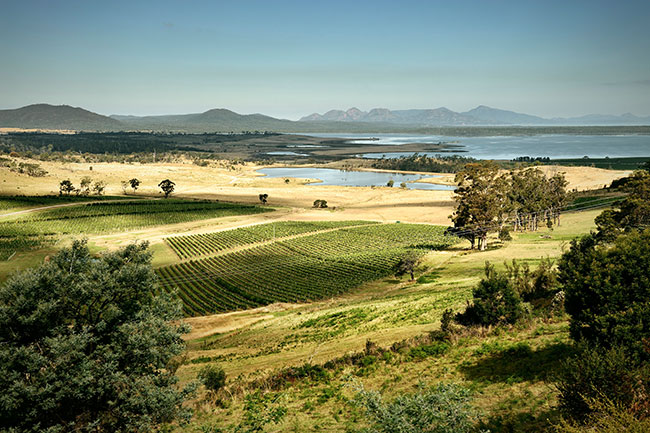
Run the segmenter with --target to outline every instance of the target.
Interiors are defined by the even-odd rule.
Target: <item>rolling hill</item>
[[[118,120],[89,111],[82,108],[65,105],[56,106],[47,104],[35,104],[16,109],[0,110],[0,127],[9,127],[31,129],[56,129],[86,131],[118,131],[124,129],[124,125]]]

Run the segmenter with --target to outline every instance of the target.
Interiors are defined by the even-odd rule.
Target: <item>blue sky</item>
[[[309,1],[133,1],[3,1],[0,10],[0,108],[13,108],[39,102],[80,106],[104,114],[161,114],[198,112],[219,106],[243,113],[259,112],[280,117],[293,118],[334,108],[434,108],[442,106],[461,112],[480,104],[545,116],[568,116],[592,113],[650,115],[650,1],[461,1]]]

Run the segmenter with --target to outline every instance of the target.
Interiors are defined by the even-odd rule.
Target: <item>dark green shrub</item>
[[[557,272],[554,268],[554,261],[547,257],[541,259],[539,266],[532,272],[526,262],[520,263],[513,259],[511,264],[506,262],[505,264],[510,281],[516,291],[525,302],[532,302],[550,298],[558,292]]]
[[[435,342],[431,344],[415,347],[410,350],[408,356],[409,358],[418,359],[422,359],[433,356],[439,356],[447,352],[450,348],[450,344],[445,342]]]
[[[465,312],[456,315],[456,320],[463,325],[481,325],[485,326],[503,324],[513,324],[523,316],[524,310],[520,299],[506,274],[498,273],[490,263],[486,261],[485,268],[485,278],[481,280],[477,287],[473,289],[473,303],[467,306]]]
[[[455,314],[454,314],[453,310],[449,309],[444,309],[441,319],[441,331],[443,336],[448,337],[453,330],[453,322]]]
[[[198,379],[205,385],[207,389],[213,392],[216,392],[225,386],[226,380],[226,375],[225,371],[221,367],[214,365],[209,365],[202,368],[201,369],[198,374]]]
[[[650,341],[650,258],[650,228],[641,233],[634,231],[618,237],[612,246],[600,244],[595,237],[589,236],[573,241],[570,250],[562,256],[559,265],[559,278],[564,287],[566,312],[571,316],[570,329],[572,338],[577,341],[584,340],[592,344],[606,347],[621,346],[637,359],[650,360],[650,354],[643,342]]]
[[[641,416],[650,416],[650,369],[648,365],[643,366],[635,363],[621,348],[604,349],[582,345],[577,355],[564,362],[558,376],[557,387],[560,393],[559,398],[560,409],[567,415],[575,419],[582,419],[593,412],[601,404],[613,404],[617,406],[631,409]]]

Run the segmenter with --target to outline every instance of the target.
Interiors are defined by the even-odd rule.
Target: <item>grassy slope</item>
[[[557,257],[574,236],[588,232],[594,225],[592,220],[601,210],[564,215],[562,226],[550,231],[515,235],[515,240],[500,248],[480,253],[470,253],[460,248],[454,251],[430,253],[425,262],[429,269],[419,283],[388,279],[367,285],[341,298],[283,309],[275,312],[268,309],[195,319],[193,324],[201,329],[201,338],[191,339],[188,360],[203,357],[213,358],[227,370],[231,391],[237,393],[250,379],[262,377],[279,368],[308,362],[322,363],[351,351],[362,351],[367,338],[385,347],[397,341],[416,336],[438,328],[442,312],[446,307],[459,311],[471,296],[471,289],[481,277],[485,259],[503,267],[503,261],[514,257],[534,264],[543,256]],[[345,401],[353,394],[348,385],[351,377],[369,388],[383,390],[389,395],[412,389],[420,380],[431,383],[440,380],[464,383],[476,391],[477,405],[483,409],[494,431],[506,431],[509,426],[521,430],[537,431],[546,425],[546,419],[558,416],[553,410],[555,394],[551,384],[544,380],[555,366],[558,359],[567,354],[568,331],[566,321],[559,320],[546,323],[536,322],[523,327],[495,333],[483,337],[465,336],[445,355],[420,361],[378,362],[365,369],[346,367],[328,382],[311,383],[300,381],[282,393],[290,412],[282,425],[271,427],[269,431],[342,431],[358,425],[357,412]],[[198,412],[189,430],[214,423],[224,426],[239,421],[242,405],[241,396],[228,400],[227,409],[218,409],[201,401],[197,402]],[[178,370],[183,381],[194,379],[199,368],[207,363],[188,363]],[[510,346],[523,342],[527,347],[507,350]],[[218,332],[209,336],[211,320]]]

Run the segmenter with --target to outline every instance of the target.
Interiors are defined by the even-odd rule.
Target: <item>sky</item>
[[[0,0],[0,108],[15,108],[34,103],[68,104],[104,114],[156,115],[199,112],[222,107],[241,113],[259,113],[292,119],[316,112],[354,107],[366,110],[377,107],[393,109],[446,107],[458,112],[484,105],[547,117],[584,115],[589,113],[650,115],[650,1],[548,0],[343,1],[219,0],[138,1],[104,0],[61,1]]]

